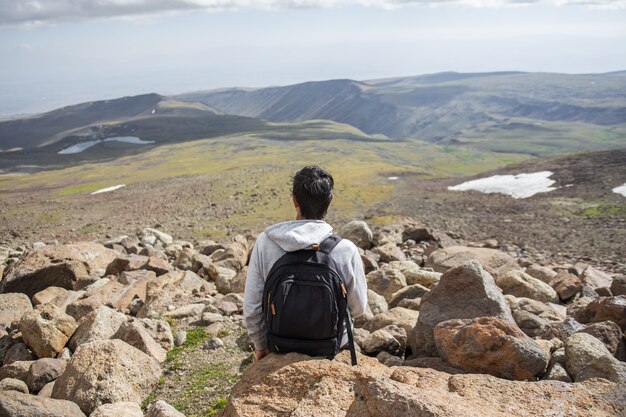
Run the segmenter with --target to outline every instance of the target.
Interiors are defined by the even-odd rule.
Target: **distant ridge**
[[[223,89],[216,91],[193,92],[177,96],[181,100],[197,101],[210,105],[227,113],[282,122],[316,119],[327,119],[353,125],[368,134],[383,134],[394,139],[416,138],[434,142],[454,140],[468,131],[492,130],[503,124],[508,125],[511,118],[521,118],[523,124],[543,123],[545,128],[553,128],[547,122],[584,123],[603,127],[626,124],[626,81],[621,76],[623,72],[604,74],[578,75],[507,71],[488,73],[466,73],[448,72],[416,76],[360,81],[344,79],[304,83],[286,86],[255,89]],[[553,126],[558,130],[564,126]]]

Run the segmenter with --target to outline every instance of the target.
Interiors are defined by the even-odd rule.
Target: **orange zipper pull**
[[[344,283],[341,283],[341,288],[343,296],[343,298],[346,298],[346,293],[347,295],[346,287],[345,289]]]
[[[276,314],[275,309],[275,307],[273,303],[271,305],[272,315],[275,315]]]

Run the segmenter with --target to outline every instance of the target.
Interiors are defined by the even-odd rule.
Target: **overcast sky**
[[[468,72],[512,70],[581,73],[626,70],[626,0],[460,0],[434,1],[420,0],[98,0],[0,0],[0,115],[40,111],[76,102],[150,92],[169,94],[194,90],[238,86],[267,86],[336,78],[368,79],[449,71]]]

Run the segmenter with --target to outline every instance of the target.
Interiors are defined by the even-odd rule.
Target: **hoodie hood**
[[[332,227],[322,220],[293,220],[279,223],[269,227],[265,231],[266,235],[286,252],[291,252],[307,248],[314,244],[319,244],[332,233]]]

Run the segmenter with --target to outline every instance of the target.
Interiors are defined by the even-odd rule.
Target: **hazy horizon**
[[[0,115],[40,112],[75,103],[153,92],[167,95],[199,90],[235,87],[262,87],[341,78],[363,80],[448,72],[478,72],[511,71],[565,73],[603,73],[626,70],[626,2],[605,0],[582,1],[466,0],[439,2],[423,0],[264,0],[259,2],[210,0],[105,0],[99,2],[55,0],[47,2],[7,1],[0,1],[0,52],[8,65],[0,66]]]

